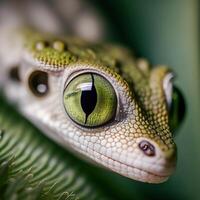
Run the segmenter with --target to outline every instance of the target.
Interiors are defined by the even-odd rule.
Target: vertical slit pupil
[[[97,94],[96,89],[94,83],[94,79],[93,74],[91,74],[92,80],[92,85],[89,91],[88,89],[86,90],[82,90],[81,97],[81,105],[83,110],[85,114],[85,125],[87,122],[88,116],[92,113],[96,105],[97,101]]]

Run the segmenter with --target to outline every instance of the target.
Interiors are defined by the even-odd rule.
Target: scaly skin
[[[2,32],[2,45],[0,51],[2,71],[4,82],[3,87],[8,99],[17,103],[22,113],[48,136],[64,147],[75,152],[82,156],[124,176],[140,181],[152,183],[159,183],[165,181],[171,174],[174,170],[176,163],[176,146],[173,140],[168,123],[169,121],[169,107],[171,95],[170,91],[171,85],[171,72],[167,67],[161,66],[150,70],[147,61],[135,59],[127,49],[117,46],[105,44],[93,44],[74,38],[57,37],[47,34],[41,34],[30,30],[16,31],[9,31]],[[110,82],[116,93],[117,97],[117,110],[114,119],[103,125],[95,128],[84,127],[77,124],[68,117],[64,108],[63,101],[63,92],[69,80],[73,77],[86,72],[98,74],[102,76]],[[31,73],[36,70],[40,70],[48,73],[49,93],[43,97],[37,97],[31,93],[28,84],[28,80]],[[9,71],[13,66],[18,66],[19,70],[20,82],[18,83],[8,78]]]

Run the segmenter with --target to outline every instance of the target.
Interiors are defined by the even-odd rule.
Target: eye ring
[[[102,75],[95,72],[86,72],[77,74],[70,79],[65,85],[63,95],[63,102],[66,113],[70,119],[78,125],[87,128],[96,128],[104,125],[114,120],[117,112],[118,102],[117,95],[114,88],[110,82]],[[67,100],[71,98],[72,100]]]

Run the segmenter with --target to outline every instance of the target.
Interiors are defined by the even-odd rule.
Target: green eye
[[[117,98],[114,89],[110,83],[103,77],[97,74],[93,73],[86,73],[78,76],[71,80],[67,86],[64,91],[64,106],[67,113],[70,118],[75,122],[80,125],[90,127],[94,127],[102,125],[108,122],[114,118],[116,112],[117,104]]]
[[[178,88],[176,87],[173,88],[172,101],[169,112],[169,124],[172,131],[176,131],[176,130],[179,126],[183,120],[185,115],[186,107],[184,98],[182,94]]]

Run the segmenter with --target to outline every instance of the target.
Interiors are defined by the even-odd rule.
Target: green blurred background
[[[107,40],[121,43],[134,51],[137,56],[144,57],[148,59],[153,65],[161,64],[165,64],[171,67],[177,73],[176,85],[183,91],[187,104],[187,110],[186,117],[175,138],[178,148],[178,160],[177,169],[173,176],[165,183],[157,185],[148,184],[137,182],[108,171],[97,167],[85,166],[93,178],[93,175],[103,188],[117,200],[130,200],[134,199],[141,200],[200,200],[200,157],[198,154],[200,151],[200,135],[199,131],[200,127],[200,100],[199,79],[200,75],[199,68],[199,12],[200,7],[198,0],[170,0],[166,1],[158,0],[87,0],[99,9],[107,24],[109,32]]]
[[[122,43],[129,47],[139,56],[148,58],[153,65],[161,64],[165,64],[171,67],[177,75],[176,84],[183,91],[187,104],[187,110],[186,117],[183,124],[179,130],[175,139],[178,147],[178,163],[176,172],[167,182],[159,185],[153,185],[141,183],[129,180],[103,170],[99,172],[99,177],[103,182],[105,187],[119,199],[146,199],[164,199],[169,200],[181,199],[186,200],[190,199],[195,200],[200,200],[200,156],[198,155],[200,151],[200,135],[199,131],[200,127],[200,111],[199,68],[199,7],[199,0],[171,0],[167,1],[151,0],[109,0],[105,1],[99,0],[90,1],[98,7],[105,17],[107,21],[110,32],[110,39]]]

